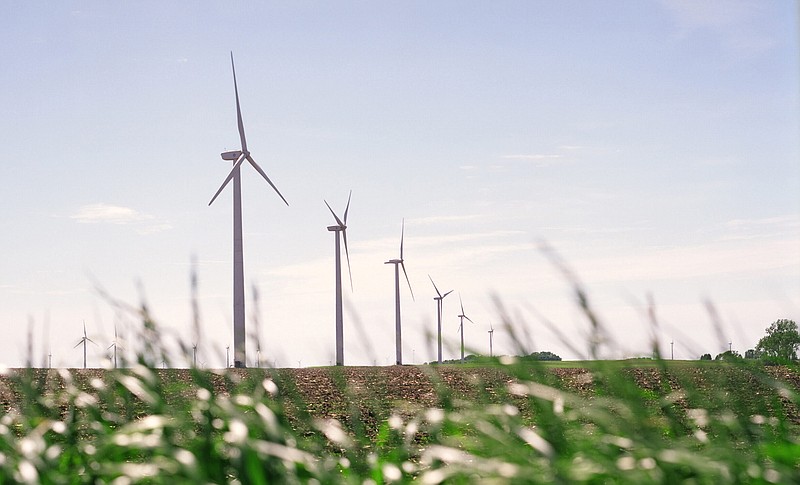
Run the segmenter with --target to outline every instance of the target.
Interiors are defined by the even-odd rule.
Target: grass
[[[749,362],[695,362],[640,359],[627,361],[533,362],[517,359],[491,359],[467,365],[445,365],[295,369],[166,370],[153,368],[165,358],[154,322],[142,308],[144,352],[124,369],[92,370],[18,369],[0,379],[0,483],[90,484],[230,483],[251,484],[284,483],[695,483],[699,484],[800,483],[800,419],[798,393],[800,373],[796,367],[766,367]],[[602,328],[577,285],[579,301],[598,332]]]

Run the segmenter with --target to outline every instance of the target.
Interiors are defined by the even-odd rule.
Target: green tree
[[[756,351],[761,352],[764,357],[772,357],[784,360],[796,360],[798,347],[800,347],[800,333],[797,325],[793,320],[783,319],[779,319],[771,324],[766,330],[766,335],[760,339],[756,347]]]

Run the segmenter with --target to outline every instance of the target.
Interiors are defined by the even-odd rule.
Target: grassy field
[[[765,367],[752,362],[636,361],[539,362],[491,362],[469,365],[224,370],[156,369],[141,364],[125,370],[12,370],[0,380],[0,483],[382,483],[386,482],[459,483],[800,483],[798,390],[800,374],[795,367]]]

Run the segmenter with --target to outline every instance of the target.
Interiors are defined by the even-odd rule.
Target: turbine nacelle
[[[239,150],[235,150],[237,151],[230,151],[221,153],[221,157],[223,160],[230,161],[235,161],[239,159],[243,152]],[[249,153],[245,154],[249,156]]]

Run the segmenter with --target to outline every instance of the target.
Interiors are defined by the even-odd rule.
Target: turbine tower
[[[488,332],[489,336],[490,350],[490,357],[493,357],[493,335],[494,329],[493,331],[493,327],[490,323],[490,329]]]
[[[327,230],[335,233],[335,276],[336,320],[335,324],[336,344],[336,366],[344,366],[343,331],[343,317],[341,276],[340,239],[343,239],[351,285],[351,292],[353,287],[346,233],[346,225],[352,191],[350,191],[346,207],[343,216],[341,220],[326,201],[324,201],[336,221],[337,225],[328,226]]]
[[[440,293],[440,292],[429,274],[429,279],[430,279],[437,294],[437,296],[433,298],[437,303],[437,323],[438,353],[438,363],[442,365],[442,325],[443,299],[453,291],[453,290],[448,291],[444,294]]]
[[[260,174],[275,191],[288,207],[287,201],[259,165],[255,161],[248,150],[245,135],[241,112],[233,56],[231,52],[231,60],[235,92],[238,131],[240,136],[241,150],[225,152],[221,154],[222,160],[233,161],[233,167],[229,174],[210,201],[208,205],[210,206],[230,181],[233,180],[233,295],[234,357],[234,367],[246,367],[244,274],[242,230],[241,183],[240,168],[245,160]]]
[[[401,326],[401,317],[400,302],[399,267],[402,267],[403,272],[407,281],[410,292],[413,300],[414,297],[404,264],[403,253],[404,227],[404,219],[401,228],[400,256],[399,259],[393,259],[385,262],[385,264],[393,264],[395,267],[395,318],[396,326],[396,365],[402,365],[402,349]]]
[[[474,323],[465,313],[463,305],[463,301],[461,299],[461,295],[459,294],[460,305],[461,307],[461,312],[458,316],[460,319],[460,325],[459,325],[461,345],[461,361],[463,364],[465,357],[464,334],[464,328],[463,323],[465,319],[474,324]]]
[[[83,343],[83,368],[86,369],[87,367],[87,341],[97,345],[94,341],[88,338],[86,331],[85,322],[84,320],[83,327],[83,337],[79,341],[73,348],[76,348]]]

